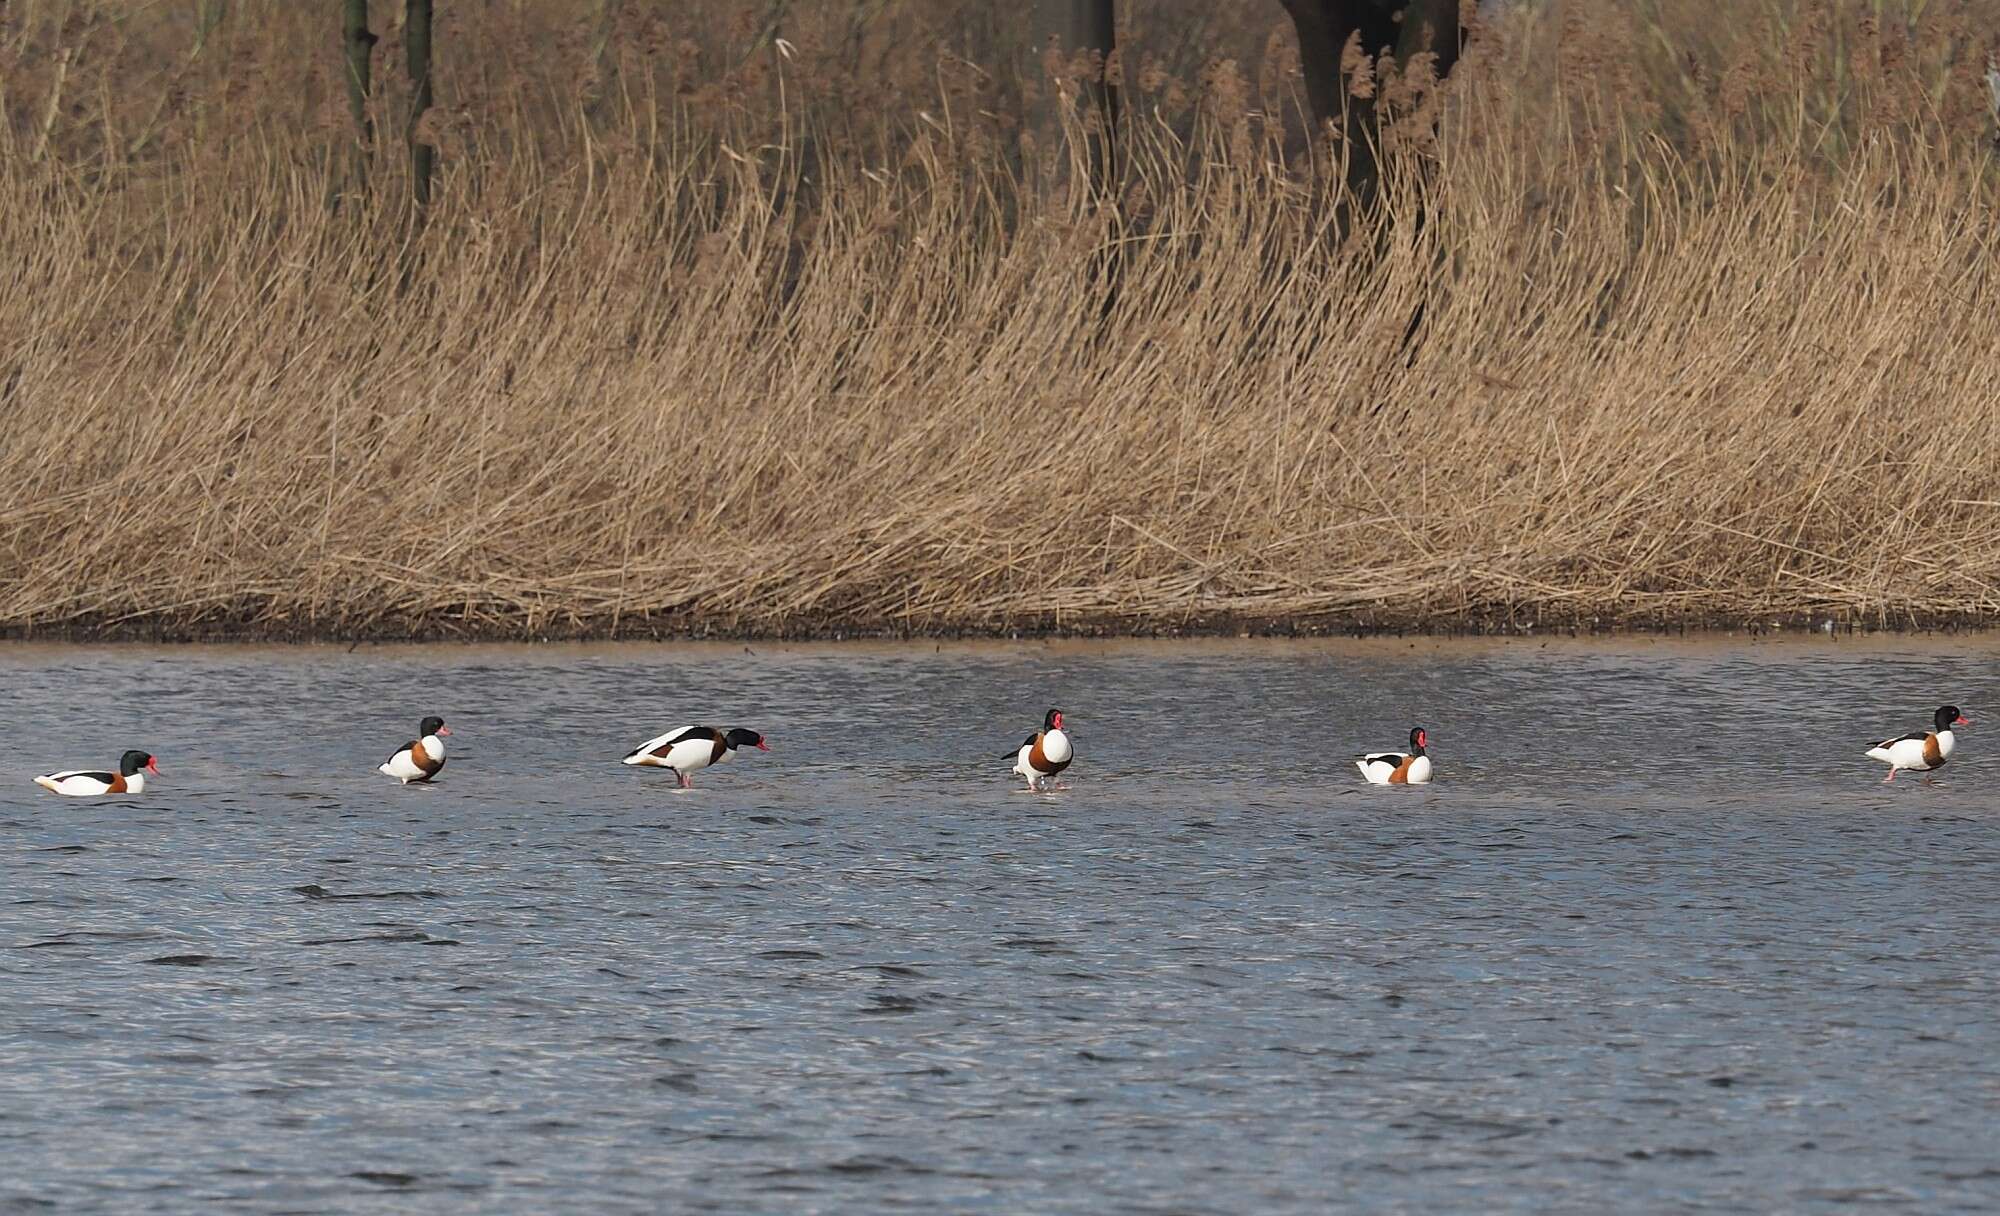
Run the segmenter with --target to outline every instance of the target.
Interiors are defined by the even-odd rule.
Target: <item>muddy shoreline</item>
[[[955,642],[959,641],[1286,638],[1664,637],[1702,635],[1797,636],[1895,636],[1986,633],[1993,627],[1990,615],[1973,613],[1901,613],[1895,618],[1836,613],[1724,614],[1569,618],[1551,615],[1384,614],[1288,617],[1197,614],[1171,619],[1156,617],[1015,620],[1005,622],[910,625],[831,618],[779,623],[690,618],[545,623],[433,619],[376,621],[351,627],[243,617],[187,622],[124,620],[0,626],[0,641],[50,643],[215,644],[364,644],[646,642],[814,643],[852,641]]]

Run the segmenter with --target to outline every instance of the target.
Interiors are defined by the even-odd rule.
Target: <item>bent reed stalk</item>
[[[167,103],[88,86],[89,43],[57,61],[13,47],[0,143],[0,415],[0,627],[11,631],[328,636],[1202,629],[1247,621],[1420,627],[1820,618],[1883,626],[1980,617],[2000,606],[2000,309],[1995,308],[1995,170],[1980,64],[1896,41],[1863,13],[1776,6],[1705,69],[1636,17],[1610,30],[1528,13],[1482,30],[1450,82],[1375,81],[1404,119],[1384,137],[1381,211],[1342,232],[1337,144],[1304,140],[1281,47],[1256,86],[1227,62],[1189,83],[1129,70],[1115,206],[1073,187],[1080,128],[1023,139],[984,105],[1000,87],[959,62],[899,113],[874,120],[762,41],[692,96],[618,36],[565,44],[583,63],[514,77],[534,10],[497,0],[438,33],[438,103],[419,135],[441,150],[422,225],[396,141],[355,140],[336,16],[209,30],[208,63],[158,40]],[[383,84],[368,96],[374,130],[395,130],[402,97]]]

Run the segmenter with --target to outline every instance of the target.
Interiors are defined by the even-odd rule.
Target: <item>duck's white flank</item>
[[[680,774],[688,774],[724,760],[732,751],[720,743],[714,732],[699,727],[683,726],[665,732],[641,744],[625,757],[621,762],[631,765],[672,769]]]
[[[142,771],[123,776],[99,771],[67,770],[34,778],[35,783],[57,794],[72,797],[91,797],[112,793],[141,794],[145,787],[145,776]]]
[[[1940,767],[1955,749],[1955,738],[1953,730],[1946,729],[1885,741],[1865,753],[1868,757],[1890,764],[1891,773],[1902,770],[1928,771]]]
[[[395,778],[405,784],[431,780],[444,766],[446,750],[444,741],[435,734],[427,734],[421,739],[400,749],[379,767],[377,771]]]
[[[1356,761],[1356,766],[1368,782],[1376,784],[1425,784],[1430,782],[1432,775],[1432,763],[1427,755],[1411,756],[1406,753],[1381,753],[1368,756]]]
[[[1027,779],[1030,788],[1039,788],[1039,783],[1058,774],[1069,765],[1074,755],[1072,744],[1065,731],[1060,728],[1053,728],[1039,733],[1019,748],[1012,772]]]

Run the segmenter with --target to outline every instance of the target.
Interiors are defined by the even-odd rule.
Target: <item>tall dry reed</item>
[[[677,30],[642,3],[440,5],[436,108],[421,133],[442,152],[428,223],[410,223],[395,26],[378,4],[376,145],[357,154],[331,7],[38,2],[0,24],[0,628],[187,633],[529,635],[706,630],[1185,628],[1253,618],[1315,623],[1620,622],[1811,615],[1886,624],[1985,614],[2000,605],[2000,429],[1993,126],[1981,78],[1994,4],[1771,5],[1750,21],[1725,0],[1655,0],[1615,19],[1581,7],[1518,11],[1484,28],[1450,82],[1375,81],[1404,119],[1387,136],[1383,212],[1345,232],[1336,223],[1339,148],[1306,138],[1295,64],[1277,21],[1232,30],[1242,55],[1191,66],[1171,5],[1139,5],[1122,68],[1129,101],[1116,206],[1094,206],[1064,164],[1073,140],[1025,121],[1045,89],[1030,42],[973,6],[697,4]]]

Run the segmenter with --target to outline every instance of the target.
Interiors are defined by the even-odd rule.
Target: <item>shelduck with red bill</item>
[[[146,787],[146,774],[159,775],[155,756],[140,750],[128,750],[123,755],[117,772],[86,770],[70,770],[34,777],[35,783],[56,794],[74,797],[86,797],[121,794],[141,794]]]
[[[1026,777],[1029,791],[1041,791],[1070,765],[1074,757],[1073,745],[1064,727],[1064,714],[1060,709],[1052,708],[1046,712],[1042,729],[1028,737],[1018,749],[1007,754],[1016,759],[1012,773]]]
[[[1376,784],[1425,784],[1430,782],[1432,775],[1432,762],[1426,753],[1427,731],[1420,726],[1412,727],[1409,738],[1411,750],[1407,753],[1377,753],[1364,756],[1355,763],[1368,782]]]
[[[428,716],[420,723],[419,738],[404,745],[378,768],[379,772],[396,778],[403,784],[431,782],[446,763],[445,745],[441,740],[452,733],[439,716]]]
[[[1932,771],[1943,766],[1955,748],[1954,725],[1972,725],[1956,706],[1948,705],[1935,710],[1933,730],[1916,732],[1883,741],[1865,753],[1869,757],[1887,763],[1890,767],[1884,783],[1891,782],[1899,770]]]
[[[770,749],[763,735],[753,730],[734,728],[725,732],[704,725],[675,728],[641,744],[623,758],[622,763],[635,766],[668,768],[675,772],[680,790],[691,788],[691,773],[722,762],[734,751],[749,746],[768,753]]]

